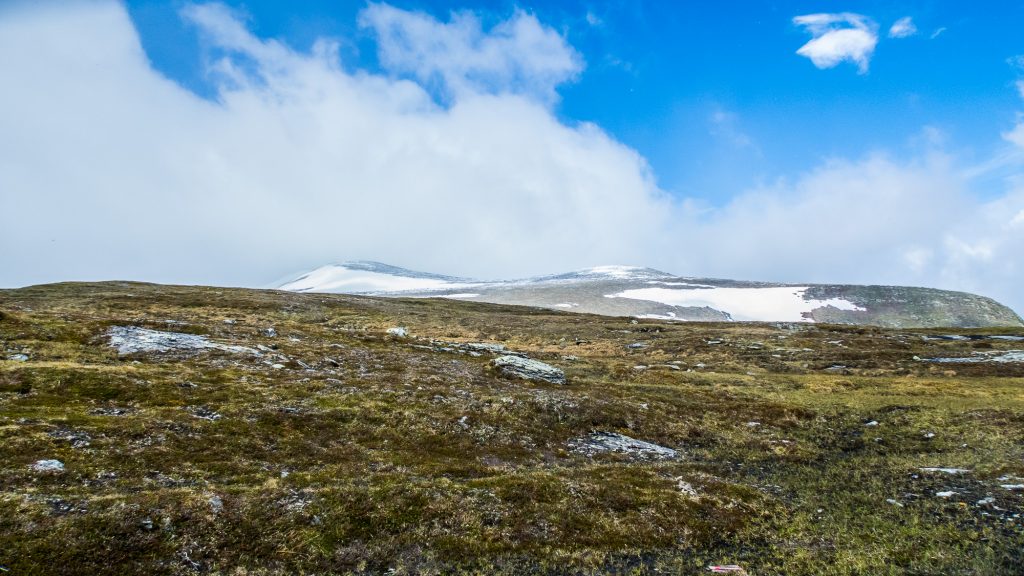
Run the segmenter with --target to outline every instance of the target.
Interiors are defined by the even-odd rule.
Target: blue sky
[[[1008,60],[1024,51],[1020,33],[1024,18],[1023,3],[882,2],[676,3],[652,2],[459,2],[391,2],[395,7],[425,12],[445,21],[453,10],[470,10],[491,26],[519,9],[535,13],[541,21],[559,31],[587,62],[577,79],[561,87],[557,114],[566,121],[593,121],[644,155],[652,165],[660,185],[670,193],[719,203],[747,187],[809,169],[829,157],[853,157],[880,150],[902,157],[919,152],[925,127],[940,131],[966,157],[987,157],[1000,142],[994,136],[1015,120],[1020,101],[1013,84],[1021,74]],[[345,66],[380,71],[373,35],[357,25],[357,15],[367,3],[311,1],[283,2],[226,2],[245,15],[252,30],[261,37],[277,38],[302,51],[323,36],[339,39]],[[153,66],[197,93],[212,98],[216,89],[202,71],[203,50],[193,26],[178,15],[183,2],[131,1],[127,4]],[[852,12],[877,21],[880,39],[865,75],[849,62],[821,71],[795,51],[811,37],[791,20],[799,14]],[[885,38],[889,26],[908,15],[918,32],[903,39]]]
[[[0,228],[2,287],[67,280],[133,279],[162,282],[254,286],[331,262],[364,259],[453,275],[486,278],[523,277],[610,264],[651,266],[682,275],[791,282],[921,285],[985,294],[1024,311],[1024,55],[1024,5],[1019,3],[859,2],[726,3],[580,2],[249,2],[74,0],[55,3],[0,1],[0,205],[19,215]]]

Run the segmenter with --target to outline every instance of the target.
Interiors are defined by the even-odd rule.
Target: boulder
[[[560,369],[539,361],[512,355],[505,355],[493,360],[492,364],[504,374],[529,380],[540,380],[557,384],[566,384],[564,372]]]
[[[595,431],[585,437],[570,442],[570,448],[575,452],[589,456],[593,456],[600,453],[620,453],[640,458],[667,459],[675,458],[678,454],[676,450],[645,441],[635,439],[621,434],[599,431]]]

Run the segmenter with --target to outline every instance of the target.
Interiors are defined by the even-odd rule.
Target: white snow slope
[[[479,285],[479,283],[462,283],[433,278],[406,276],[349,268],[344,265],[334,264],[319,268],[279,287],[282,290],[302,292],[349,293],[373,293],[412,292],[471,288]]]
[[[657,287],[627,290],[616,294],[607,295],[608,298],[625,298],[663,303],[667,305],[690,307],[708,307],[728,313],[735,321],[782,321],[791,322],[814,321],[804,314],[823,307],[830,306],[843,310],[864,310],[850,302],[839,298],[824,300],[806,300],[803,295],[809,287],[778,287],[732,288],[723,287],[674,289]]]

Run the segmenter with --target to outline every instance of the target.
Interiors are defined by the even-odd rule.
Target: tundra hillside
[[[1024,358],[1021,329],[918,330],[793,323],[671,323],[438,299],[400,299],[119,283],[46,285],[0,292],[0,574],[447,574],[451,573],[634,574],[704,574],[711,565],[734,564],[749,574],[1021,574],[1024,570]]]

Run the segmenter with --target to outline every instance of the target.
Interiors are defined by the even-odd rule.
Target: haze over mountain
[[[568,273],[515,280],[485,281],[415,271],[376,262],[359,261],[323,266],[279,285],[280,289],[289,291],[364,294],[400,297],[434,297],[494,303],[522,305],[593,314],[685,321],[760,321],[844,323],[898,327],[965,327],[1020,326],[1023,322],[1011,309],[989,298],[966,293],[916,287],[827,284],[790,284],[684,277],[649,268],[630,266],[602,266]]]

